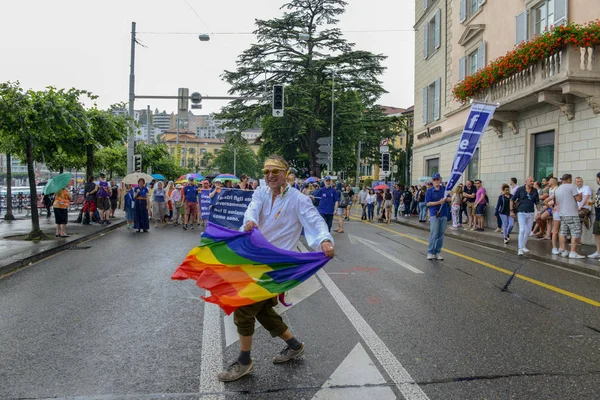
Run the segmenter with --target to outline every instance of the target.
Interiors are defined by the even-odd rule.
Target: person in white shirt
[[[367,218],[367,205],[366,200],[369,193],[366,186],[363,186],[362,190],[359,193],[359,202],[361,206],[362,210],[361,220],[366,220]]]
[[[586,228],[589,229],[590,227],[590,220],[589,216],[591,212],[591,208],[590,201],[592,197],[592,191],[590,187],[584,184],[584,180],[580,177],[576,177],[575,182],[577,189],[578,193],[582,194],[582,200],[577,202],[578,208],[578,212],[579,218],[581,223],[585,224]]]
[[[577,244],[581,237],[581,225],[579,218],[577,202],[582,200],[582,196],[578,191],[576,186],[572,184],[572,174],[564,174],[562,178],[562,184],[555,190],[555,200],[559,208],[561,225],[559,234],[560,252],[563,257],[576,258],[585,258],[585,256],[580,255],[576,252]],[[571,234],[571,251],[566,251],[566,236]]]
[[[328,257],[334,257],[334,244],[326,223],[312,203],[311,199],[292,187],[286,179],[290,173],[289,165],[285,159],[275,155],[266,158],[263,172],[267,186],[258,186],[245,213],[241,230],[248,231],[258,228],[262,234],[272,245],[285,250],[293,250],[296,246],[303,228],[308,245],[315,250],[320,250]],[[277,304],[277,297],[238,308],[234,311],[234,320],[240,339],[240,354],[237,360],[222,372],[218,374],[218,379],[225,382],[237,380],[251,372],[253,364],[250,354],[256,319],[267,329],[273,337],[280,337],[287,345],[272,361],[276,364],[284,363],[303,354],[305,349],[304,345],[295,338],[274,308]]]
[[[511,179],[510,177],[510,182],[509,187],[510,185],[510,190],[511,196],[514,196],[519,187],[517,183],[517,179],[516,177],[512,177]]]

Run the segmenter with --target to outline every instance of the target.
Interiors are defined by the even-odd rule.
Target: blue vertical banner
[[[227,228],[237,230],[242,226],[245,212],[250,202],[251,202],[254,191],[249,191],[234,189],[222,189],[220,194],[210,213],[209,221]]]
[[[466,124],[459,141],[457,151],[452,166],[452,170],[446,186],[446,194],[450,193],[458,182],[473,156],[476,150],[481,138],[494,114],[497,105],[493,104],[473,102],[470,111]]]
[[[200,209],[201,219],[203,220],[207,220],[209,219],[210,211],[210,204],[211,200],[210,195],[210,190],[202,190],[200,194]]]

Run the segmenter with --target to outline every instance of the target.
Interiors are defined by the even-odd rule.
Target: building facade
[[[169,114],[165,111],[160,112],[156,109],[153,116],[152,121],[153,119],[153,125],[158,128],[162,133],[168,130],[176,127],[176,119],[174,113]]]
[[[556,53],[526,67],[521,71],[496,82],[475,94],[474,99],[500,104],[465,174],[465,179],[481,179],[492,203],[488,209],[486,219],[490,226],[494,226],[493,207],[502,183],[508,183],[512,176],[521,184],[528,175],[538,180],[551,175],[559,177],[566,173],[582,177],[594,192],[597,188],[595,177],[600,168],[600,63],[597,56],[600,47],[590,49],[567,46]],[[593,0],[508,0],[501,1],[470,0],[416,0],[415,116],[412,178],[413,182],[438,172],[447,179],[469,109],[469,104],[456,101],[452,95],[452,88],[466,77],[475,73],[514,48],[515,44],[534,39],[547,29],[569,22],[582,24],[600,18],[600,2]],[[584,228],[584,242],[593,242],[590,230]]]

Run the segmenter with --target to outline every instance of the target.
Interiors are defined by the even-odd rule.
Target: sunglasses
[[[284,170],[275,168],[273,169],[264,169],[263,172],[265,176],[267,176],[272,173],[273,175],[277,175],[281,173]]]

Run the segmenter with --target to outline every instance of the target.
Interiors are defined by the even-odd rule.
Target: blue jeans
[[[448,221],[446,217],[438,217],[430,215],[430,234],[428,250],[428,254],[433,254],[435,255],[440,253],[443,245],[443,241],[446,228]]]
[[[399,209],[400,209],[400,202],[398,201],[399,202],[394,202],[394,217],[397,217]]]
[[[427,210],[426,202],[419,202],[418,206],[419,208],[419,221],[424,221],[426,220],[426,216]]]
[[[505,238],[509,237],[511,233],[514,226],[514,218],[513,218],[508,215],[500,214],[500,218],[502,222],[502,226],[504,237]]]
[[[334,215],[332,214],[321,214],[321,215],[325,221],[328,227],[328,230],[331,231],[333,220]]]
[[[410,204],[412,203],[408,202],[405,202],[404,205],[404,214],[406,215],[410,215]]]
[[[380,213],[382,201],[377,201],[377,215],[381,214]]]
[[[368,211],[368,219],[371,220],[374,218],[374,204],[372,203],[367,205]]]
[[[517,215],[519,226],[518,248],[520,249],[525,248],[528,240],[529,235],[532,230],[533,222],[534,224],[534,212],[518,212]]]

